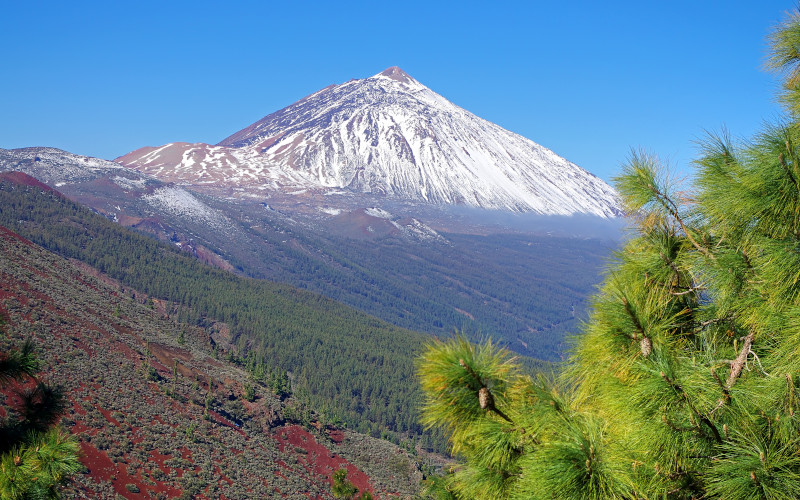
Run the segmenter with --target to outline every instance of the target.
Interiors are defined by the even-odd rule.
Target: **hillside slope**
[[[0,352],[18,346],[25,338],[33,338],[46,370],[41,378],[64,387],[70,403],[61,424],[79,438],[85,470],[64,493],[66,498],[209,498],[333,498],[329,491],[333,471],[346,467],[350,478],[362,491],[369,490],[381,497],[412,495],[421,479],[417,457],[385,441],[323,425],[293,397],[283,401],[239,367],[214,357],[207,330],[179,324],[160,310],[162,303],[121,285],[86,266],[68,262],[0,226],[0,313],[6,325],[0,328]],[[13,393],[0,394],[0,405],[5,415],[14,405]],[[255,388],[252,402],[245,395],[247,386]]]
[[[296,392],[306,395],[312,407],[363,431],[378,435],[386,430],[419,436],[423,430],[417,420],[418,387],[408,381],[414,374],[413,358],[429,336],[395,327],[322,296],[284,285],[238,277],[230,273],[205,266],[176,249],[125,229],[53,192],[4,180],[0,182],[0,223],[64,256],[78,259],[157,299],[168,301],[165,312],[179,321],[216,329],[215,343],[244,364],[263,364],[290,373]]]

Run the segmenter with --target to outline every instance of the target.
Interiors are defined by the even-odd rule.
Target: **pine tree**
[[[419,374],[425,394],[424,424],[449,430],[453,452],[462,461],[434,492],[441,498],[671,498],[767,499],[800,498],[800,420],[797,409],[800,371],[800,141],[800,13],[792,14],[770,37],[773,51],[767,65],[785,76],[783,99],[789,109],[785,123],[769,126],[753,140],[734,143],[727,135],[710,136],[704,143],[694,186],[687,190],[671,177],[656,157],[635,151],[615,183],[634,227],[634,235],[616,255],[581,336],[577,337],[569,361],[557,381],[523,375],[508,353],[492,345],[473,346],[460,337],[431,345],[419,361]]]
[[[333,496],[337,498],[348,499],[354,499],[359,490],[347,478],[348,471],[345,469],[340,469],[333,473],[333,483],[331,489]]]
[[[59,487],[81,469],[78,459],[78,446],[73,438],[54,427],[64,408],[65,400],[60,389],[35,380],[40,365],[34,353],[33,343],[28,339],[20,349],[10,351],[0,358],[0,387],[9,385],[12,381],[32,380],[36,382],[32,388],[17,392],[21,402],[18,408],[6,408],[7,417],[0,422],[0,498],[12,500],[59,498]]]

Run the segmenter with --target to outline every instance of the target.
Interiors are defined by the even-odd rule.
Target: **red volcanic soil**
[[[17,184],[30,186],[39,188],[44,191],[53,192],[62,195],[55,190],[31,176],[21,172],[12,172],[0,173],[0,181],[5,180]]]
[[[149,485],[144,483],[141,478],[129,475],[124,464],[119,465],[112,462],[104,452],[98,450],[88,443],[80,441],[81,453],[81,462],[89,469],[89,473],[96,479],[108,481],[112,483],[116,492],[126,498],[133,499],[143,499],[152,498],[161,492],[169,497],[175,497],[181,494],[181,490],[167,486],[159,482],[155,485]],[[126,484],[135,484],[139,489],[140,493],[132,493],[126,489]]]
[[[12,231],[0,225],[0,238],[9,240],[13,239],[23,243],[29,246],[35,246],[32,242]],[[0,180],[5,175],[10,174],[6,173],[4,174],[0,174]],[[15,173],[17,172],[10,172]]]
[[[332,441],[338,444],[340,444],[344,441],[345,437],[345,433],[341,430],[337,429],[333,430],[331,430],[328,434]]]
[[[355,485],[360,492],[368,491],[373,492],[369,482],[369,477],[348,461],[319,444],[311,433],[299,425],[289,425],[277,432],[280,450],[285,452],[289,446],[306,450],[305,466],[307,470],[316,474],[326,476],[331,484],[334,472],[343,468],[348,471],[347,479]]]

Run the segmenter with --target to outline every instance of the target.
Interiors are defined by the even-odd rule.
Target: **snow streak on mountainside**
[[[58,190],[72,199],[88,205],[112,219],[119,221],[119,217],[133,217],[137,224],[144,217],[156,217],[161,224],[166,217],[174,222],[178,219],[199,224],[218,232],[230,234],[234,224],[226,214],[209,206],[201,199],[183,188],[167,185],[134,169],[126,168],[115,162],[73,154],[56,148],[31,147],[18,149],[0,149],[0,171],[19,171],[31,176]]]
[[[117,163],[101,159],[74,154],[56,148],[44,147],[31,147],[16,149],[0,149],[0,171],[20,171],[32,176],[44,183],[57,188],[65,184],[92,180],[106,175],[125,174],[138,179],[143,177],[140,173],[123,167]]]
[[[116,160],[164,180],[198,186],[205,185],[251,195],[266,195],[271,189],[285,192],[339,190],[385,196],[391,199],[549,214],[587,213],[610,218],[620,213],[616,193],[605,182],[540,145],[469,113],[418,82],[395,66],[367,79],[330,86],[266,117],[215,145],[174,143],[157,148],[142,148]]]

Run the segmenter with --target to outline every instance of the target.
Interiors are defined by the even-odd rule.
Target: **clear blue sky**
[[[234,132],[324,86],[373,75],[394,64],[459,106],[539,143],[607,180],[617,173],[632,147],[656,152],[679,169],[686,169],[705,130],[718,131],[724,126],[737,138],[756,133],[763,122],[780,118],[781,109],[774,99],[778,80],[761,70],[766,49],[765,35],[796,3],[776,0],[708,1],[438,2],[434,1],[362,2],[207,2],[203,1],[61,2],[30,1],[5,4],[0,31],[0,147],[53,146],[81,154],[111,159],[135,149],[177,141],[216,143]]]

